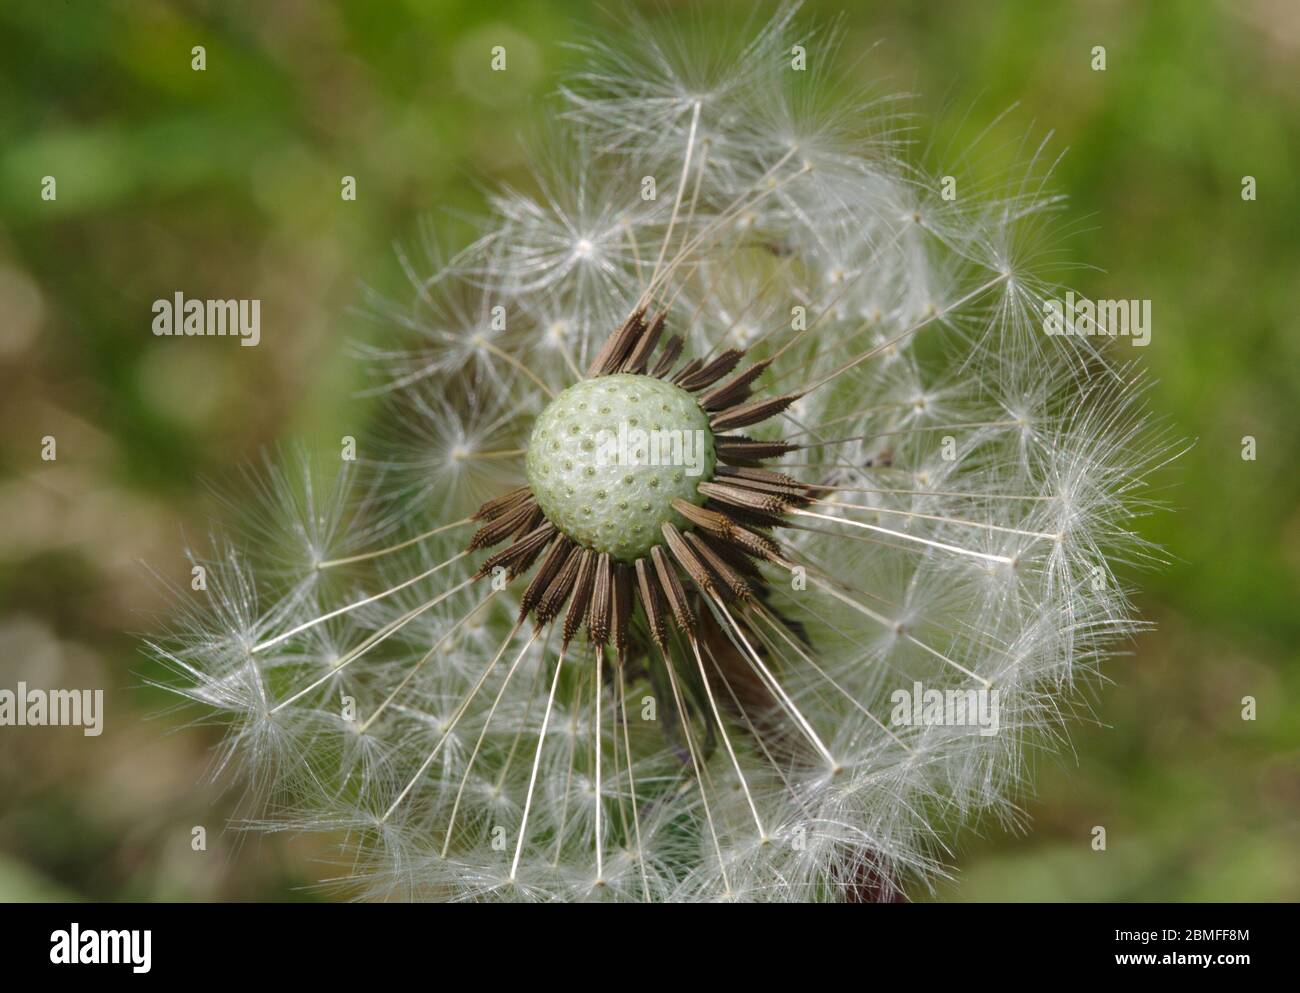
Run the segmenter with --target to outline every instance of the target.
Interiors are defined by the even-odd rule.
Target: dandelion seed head
[[[949,201],[910,141],[914,125],[902,97],[871,92],[852,99],[837,84],[833,33],[804,29],[788,5],[742,34],[669,32],[629,14],[635,39],[584,42],[579,70],[561,86],[559,118],[534,139],[532,185],[495,193],[470,245],[399,250],[411,300],[372,300],[371,314],[388,332],[361,352],[382,404],[359,469],[329,480],[296,457],[259,468],[230,537],[215,537],[202,598],[185,591],[172,633],[150,643],[184,701],[229,723],[217,770],[244,777],[263,811],[246,823],[252,829],[341,832],[349,848],[331,887],[376,899],[591,901],[895,900],[943,878],[956,831],[985,817],[1020,825],[1028,748],[1059,746],[1081,705],[1073,691],[1140,627],[1119,576],[1156,555],[1134,532],[1148,476],[1173,450],[1149,432],[1140,379],[1086,340],[1042,334],[1043,302],[1058,294],[1061,199],[1047,188],[1053,162],[1045,143],[1026,143],[1018,170]],[[605,465],[596,448],[621,426],[701,431],[708,452],[698,465]],[[917,690],[998,702],[997,722],[914,720]],[[819,52],[808,74],[788,68],[794,43]]]

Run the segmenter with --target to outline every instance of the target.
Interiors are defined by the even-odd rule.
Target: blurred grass
[[[284,898],[318,875],[321,843],[274,839],[238,843],[219,829],[231,799],[198,784],[214,733],[150,719],[166,702],[142,689],[134,637],[161,603],[138,559],[179,578],[182,534],[203,532],[209,504],[201,483],[287,436],[317,444],[362,431],[363,406],[341,402],[357,384],[341,343],[372,331],[352,314],[364,284],[396,285],[390,243],[414,240],[420,216],[478,207],[485,185],[525,176],[519,142],[569,56],[563,44],[611,19],[595,2],[166,2],[7,0],[0,8],[0,680],[108,688],[105,735],[0,728],[0,898]],[[991,148],[1051,129],[1067,154],[1054,176],[1082,230],[1067,244],[1073,261],[1106,267],[1074,280],[1089,295],[1153,299],[1153,344],[1131,352],[1156,381],[1151,402],[1195,448],[1161,478],[1174,513],[1151,518],[1146,531],[1175,557],[1169,569],[1137,576],[1144,613],[1160,625],[1115,664],[1091,705],[1101,722],[1074,729],[1073,751],[1033,759],[1040,797],[1027,807],[1025,836],[989,824],[962,841],[957,881],[939,887],[941,899],[1300,899],[1300,609],[1299,339],[1292,314],[1300,269],[1296,167],[1300,159],[1300,6],[1276,0],[1216,4],[1089,2],[894,3],[812,3],[806,21],[844,13],[845,48],[863,79],[917,92],[932,150],[961,149],[1005,107],[1020,102],[985,141]],[[261,297],[264,343],[254,350],[198,339],[179,348],[148,333],[149,303],[180,288],[188,295]],[[192,824],[208,826],[211,851],[195,858],[188,843]],[[486,51],[507,44],[511,71],[487,73]],[[58,436],[59,462],[39,461],[40,437]],[[359,201],[339,200],[341,176],[357,176]],[[1108,852],[1090,851],[1092,826],[1108,827]],[[1259,721],[1239,720],[1242,696],[1258,698]],[[1107,72],[1089,71],[1090,49],[1107,46]],[[1240,200],[1242,175],[1257,177],[1259,201]],[[58,201],[39,199],[43,175],[58,177]],[[190,71],[191,46],[207,47],[207,71]],[[1258,461],[1240,459],[1242,435],[1258,438]],[[680,16],[671,4],[646,8],[651,17]],[[749,4],[714,4],[739,20]]]

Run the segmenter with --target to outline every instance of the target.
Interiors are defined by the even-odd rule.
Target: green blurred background
[[[235,798],[201,784],[216,732],[158,715],[168,701],[145,689],[136,638],[164,603],[140,561],[180,580],[184,535],[202,536],[214,507],[203,484],[284,437],[319,446],[366,427],[344,341],[375,333],[351,312],[366,285],[396,286],[392,241],[413,241],[421,217],[478,208],[485,185],[527,178],[519,137],[572,57],[563,44],[613,20],[598,3],[451,0],[234,2],[4,0],[0,5],[0,686],[106,687],[106,731],[0,728],[0,899],[299,899],[321,869],[322,839],[238,839],[220,830]],[[1143,614],[1159,625],[1112,665],[1092,701],[1098,723],[1073,728],[1072,750],[1033,758],[1038,790],[1019,835],[990,824],[960,840],[957,879],[938,888],[939,899],[1300,900],[1300,427],[1300,331],[1294,318],[1300,279],[1300,5],[1288,0],[1222,2],[818,2],[805,9],[804,24],[844,13],[845,51],[864,80],[918,93],[932,147],[958,149],[1014,101],[989,144],[1051,129],[1068,152],[1056,176],[1081,232],[1068,243],[1073,259],[1101,267],[1076,279],[1089,296],[1151,298],[1155,333],[1146,350],[1120,345],[1158,380],[1152,403],[1195,448],[1160,479],[1162,498],[1177,510],[1145,525],[1174,559],[1169,569],[1138,576]],[[192,296],[262,298],[262,345],[249,350],[224,339],[159,340],[150,333],[150,303],[179,289]],[[499,43],[509,50],[509,72],[488,72],[488,51]],[[191,852],[191,826],[208,826],[209,851]],[[58,437],[58,462],[40,461],[42,436]],[[357,177],[358,201],[340,200],[341,176]],[[751,5],[716,3],[715,13],[741,20]],[[682,18],[685,7],[647,6],[650,18]],[[1107,852],[1091,851],[1092,826],[1108,828]],[[1089,69],[1093,45],[1106,46],[1107,71]],[[190,70],[192,46],[206,46],[207,71]],[[57,201],[40,199],[44,175],[57,177]],[[1244,175],[1257,178],[1258,200],[1242,201]],[[1258,720],[1240,719],[1245,695],[1258,700]],[[1243,435],[1257,438],[1257,460],[1241,459]]]

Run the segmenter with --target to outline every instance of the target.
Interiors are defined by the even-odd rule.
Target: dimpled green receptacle
[[[705,501],[697,486],[712,477],[716,460],[707,416],[689,393],[671,384],[645,375],[616,374],[578,382],[555,397],[536,419],[527,454],[527,480],[540,507],[554,525],[579,544],[630,563],[662,541],[662,525],[668,521],[683,529],[687,522],[670,506],[677,497],[698,505]]]

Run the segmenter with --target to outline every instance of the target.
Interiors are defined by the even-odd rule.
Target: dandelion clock
[[[1047,144],[1026,143],[1018,173],[999,187],[966,194],[927,172],[915,124],[899,99],[854,93],[832,67],[835,40],[782,10],[731,38],[666,34],[636,19],[607,40],[585,41],[538,130],[533,183],[496,192],[474,238],[403,257],[410,298],[373,301],[381,332],[361,351],[381,425],[353,463],[329,454],[275,456],[250,474],[228,523],[195,559],[208,573],[208,597],[190,602],[149,649],[168,666],[168,687],[229,728],[217,765],[249,794],[245,830],[327,833],[344,845],[328,881],[341,896],[391,900],[668,901],[890,901],[920,894],[951,864],[950,844],[963,824],[1016,823],[1030,783],[1027,754],[1061,741],[1083,685],[1138,626],[1115,567],[1150,557],[1131,520],[1148,509],[1143,480],[1169,449],[1148,430],[1136,373],[1110,361],[1096,338],[1043,318],[1065,293],[1059,239],[1065,206],[1051,190]]]

